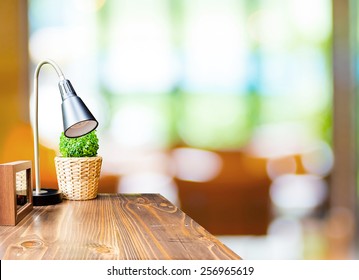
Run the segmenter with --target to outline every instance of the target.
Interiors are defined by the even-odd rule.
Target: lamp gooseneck
[[[37,66],[34,73],[34,114],[33,123],[34,145],[34,150],[35,172],[35,184],[36,188],[35,192],[37,195],[40,194],[41,190],[40,174],[39,167],[39,144],[38,121],[38,79],[41,67],[46,64],[48,64],[52,66],[55,70],[60,80],[64,80],[65,78],[59,66],[53,61],[49,59],[48,59],[41,61]]]

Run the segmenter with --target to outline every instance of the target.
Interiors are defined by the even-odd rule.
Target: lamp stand
[[[60,79],[64,79],[64,75],[56,63],[50,60],[45,60],[40,62],[36,68],[34,76],[34,108],[35,106],[33,123],[34,143],[34,148],[35,170],[35,180],[36,188],[33,192],[33,206],[41,206],[57,204],[62,202],[62,194],[59,190],[55,189],[42,189],[40,181],[39,158],[39,144],[38,121],[38,79],[40,70],[43,65],[46,64],[52,65],[58,75]]]
[[[34,116],[32,125],[34,137],[34,148],[35,170],[35,178],[36,188],[33,193],[33,202],[34,206],[39,206],[56,204],[62,202],[62,195],[60,191],[55,189],[42,189],[40,181],[39,156],[39,144],[38,121],[38,79],[40,70],[43,65],[48,64],[52,66],[57,73],[60,80],[58,85],[60,90],[62,101],[62,105],[61,103],[63,117],[64,135],[70,138],[75,138],[83,136],[97,128],[98,124],[97,121],[84,103],[77,95],[69,80],[65,79],[64,75],[56,63],[51,60],[44,60],[39,63],[35,70],[34,79]]]
[[[33,205],[36,206],[43,206],[57,204],[62,202],[62,194],[59,190],[55,189],[41,189],[40,193],[36,193],[36,191],[33,191]]]

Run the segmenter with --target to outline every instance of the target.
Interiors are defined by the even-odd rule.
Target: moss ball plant
[[[77,138],[68,138],[62,133],[60,137],[59,149],[62,157],[93,157],[97,156],[97,152],[99,148],[98,139],[97,135],[95,130],[85,135]]]
[[[68,138],[62,133],[60,137],[59,149],[62,156],[55,157],[55,164],[57,175],[59,189],[62,193],[64,199],[75,200],[86,200],[96,198],[97,196],[99,180],[101,170],[102,160],[102,156],[97,156],[97,152],[99,148],[98,139],[95,130],[85,135],[77,138]]]

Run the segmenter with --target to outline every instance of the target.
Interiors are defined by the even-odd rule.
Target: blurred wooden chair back
[[[178,187],[178,192],[182,210],[213,234],[218,235],[265,235],[271,218],[271,211],[269,191],[270,181],[266,171],[266,160],[252,157],[240,151],[204,151],[192,149],[181,148],[173,150],[173,157],[175,168],[175,181]],[[206,164],[208,170],[214,174],[205,176]],[[200,153],[207,153],[207,158],[202,154],[203,158],[201,159]],[[200,176],[196,179],[196,171]],[[199,168],[199,173],[195,170]]]

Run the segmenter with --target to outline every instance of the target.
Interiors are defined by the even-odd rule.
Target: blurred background
[[[243,258],[250,259],[357,259],[358,216],[356,99],[358,38],[356,31],[358,10],[355,1],[343,0],[64,0],[4,0],[0,5],[0,163],[33,158],[33,143],[31,126],[33,71],[43,58],[50,58],[57,62],[78,93],[99,121],[98,133],[103,164],[99,192],[144,193],[161,193]],[[57,188],[54,157],[58,152],[59,135],[63,130],[56,72],[45,67],[41,71],[39,86],[39,116],[42,186]]]

